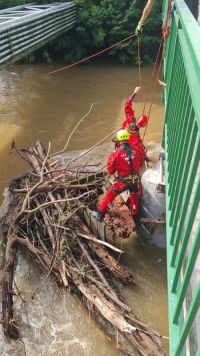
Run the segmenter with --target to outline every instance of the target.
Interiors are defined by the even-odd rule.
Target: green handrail
[[[187,354],[200,356],[200,281],[195,279],[197,268],[200,268],[199,252],[200,248],[200,122],[200,27],[194,18],[183,0],[175,0],[172,4],[170,23],[170,34],[165,44],[164,71],[164,80],[167,85],[165,89],[165,120],[163,140],[166,154],[166,204],[167,226],[167,256],[169,313],[170,355],[181,356]],[[163,21],[165,21],[169,0],[163,0]]]

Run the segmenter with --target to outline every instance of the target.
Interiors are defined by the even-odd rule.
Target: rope
[[[156,61],[155,61],[153,70],[150,81],[149,80],[149,85],[148,87],[146,100],[144,106],[143,113],[144,113],[146,105],[150,95],[149,90],[150,92],[150,84],[152,84],[155,71],[157,64],[158,59],[160,54],[160,51],[163,43],[162,53],[160,62],[157,73],[153,90],[152,92],[150,106],[148,114],[148,122],[144,132],[143,139],[144,141],[144,137],[145,137],[148,125],[152,107],[155,96],[159,76],[161,67],[163,62],[165,49],[165,44],[167,37],[166,38],[167,31],[169,24],[170,17],[171,13],[171,0],[169,0],[168,3],[167,15],[166,18],[165,23],[163,27],[162,35],[159,48],[157,54]]]
[[[88,60],[94,58],[119,45],[120,44],[133,38],[136,37],[136,34],[133,34],[116,43],[100,51],[95,53],[96,54],[91,55],[80,60],[71,64],[60,68],[54,71],[52,71],[46,74],[53,74],[75,66]]]
[[[144,114],[145,109],[150,96],[150,88],[153,82],[154,76],[156,69],[157,64],[159,57],[163,41],[163,37],[162,35],[160,42],[159,48],[157,53],[156,60],[155,60],[153,69],[148,85],[147,89],[147,93],[144,105],[143,111],[142,113]]]
[[[160,62],[157,73],[155,82],[154,87],[152,93],[150,106],[149,111],[147,117],[148,115],[148,121],[146,126],[145,129],[143,137],[143,141],[144,140],[144,136],[145,137],[148,126],[150,116],[153,103],[155,97],[156,89],[158,84],[158,80],[161,68],[163,62],[164,54],[164,48],[163,46],[162,55],[160,61]]]
[[[133,34],[117,42],[110,46],[105,48],[102,50],[82,59],[71,64],[50,72],[47,74],[53,74],[73,67],[98,56],[106,52],[122,43],[131,39],[137,36],[137,40],[138,62],[138,66],[139,84],[140,88],[142,84],[141,69],[140,43],[139,36],[135,35],[137,34]],[[145,101],[143,111],[143,115],[150,96],[150,86],[152,85],[159,57],[163,42],[166,39],[163,33],[160,43],[153,69],[151,77],[148,84],[147,93]],[[151,97],[150,107],[149,110],[148,117],[149,119],[152,107],[152,105],[155,97],[156,87],[157,89],[158,79],[163,59],[164,51],[164,45],[161,58],[159,66],[156,77],[154,88]],[[169,0],[166,19],[164,27],[167,28],[170,17],[171,11],[171,0]],[[143,137],[143,140],[146,134],[148,123],[147,124]]]
[[[138,66],[139,82],[139,86],[142,87],[142,83],[141,70],[141,63],[140,48],[140,43],[139,36],[137,36],[137,40],[138,54]],[[140,99],[141,97],[141,91],[140,93]]]
[[[168,26],[171,13],[171,0],[169,0],[168,3],[168,7],[167,14],[166,18],[165,25]]]

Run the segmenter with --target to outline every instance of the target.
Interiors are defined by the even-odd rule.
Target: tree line
[[[25,59],[26,62],[42,62],[40,61],[52,62],[60,59],[69,63],[94,53],[128,36],[134,32],[147,0],[73,0],[78,5],[77,14],[77,21],[76,28],[64,34],[41,49],[35,52]],[[160,40],[161,32],[161,10],[162,0],[155,1],[151,14],[145,24],[143,32],[140,38],[141,46],[141,57],[144,64],[153,63]],[[123,63],[133,63],[137,64],[138,60],[137,49],[137,41],[133,39],[119,45],[108,52],[103,57]],[[26,0],[0,0],[0,9],[19,5],[23,5],[31,2]],[[35,4],[53,3],[56,0],[34,0]]]

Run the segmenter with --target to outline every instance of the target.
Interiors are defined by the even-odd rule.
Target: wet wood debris
[[[4,273],[2,289],[3,321],[4,332],[7,337],[16,338],[20,336],[20,326],[15,323],[13,307],[13,277],[16,258],[16,249],[21,248],[24,252],[29,251],[36,262],[42,265],[48,276],[52,273],[63,287],[73,286],[88,308],[105,328],[105,332],[112,338],[114,345],[128,355],[163,355],[160,344],[160,336],[154,331],[140,321],[121,297],[119,291],[119,283],[136,285],[134,279],[127,269],[118,262],[121,251],[113,246],[96,238],[81,218],[81,208],[96,206],[97,196],[101,193],[104,177],[102,173],[96,174],[88,178],[80,166],[72,170],[69,161],[65,167],[50,157],[49,150],[45,150],[42,144],[38,141],[34,146],[27,149],[18,149],[13,142],[13,147],[21,158],[27,161],[31,168],[28,173],[12,181],[9,187],[10,197],[9,208],[1,223],[1,227],[4,233],[6,247]]]
[[[113,202],[112,202],[108,205],[104,219],[104,221],[109,228],[114,232],[115,236],[124,239],[129,238],[132,232],[137,230],[136,229],[135,224],[132,217],[130,210],[127,205],[119,194],[114,200]],[[104,194],[98,197],[97,206],[98,208],[104,197]]]

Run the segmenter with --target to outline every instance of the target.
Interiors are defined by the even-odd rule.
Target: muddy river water
[[[2,202],[2,193],[7,183],[11,179],[22,173],[26,168],[26,164],[16,156],[14,152],[10,155],[9,151],[13,138],[19,147],[26,147],[39,139],[46,145],[51,141],[52,152],[62,149],[75,125],[88,111],[92,103],[97,103],[91,112],[78,128],[70,142],[68,149],[73,150],[88,148],[104,137],[110,132],[118,128],[123,118],[123,108],[125,99],[129,96],[138,82],[138,70],[132,66],[104,64],[89,64],[51,75],[46,74],[56,67],[44,65],[27,66],[23,65],[12,66],[0,72],[0,190]],[[3,338],[2,330],[0,330],[0,355],[70,355],[105,356],[120,355],[120,352],[113,347],[97,324],[84,308],[79,300],[68,291],[60,291],[53,280],[49,278],[43,283],[45,276],[30,259],[19,256],[19,261],[16,272],[17,284],[23,298],[16,298],[15,305],[15,316],[22,327],[22,339],[18,341],[8,341]],[[139,239],[135,238],[125,243],[124,248],[126,252],[123,257],[123,261],[133,273],[138,283],[137,287],[131,288],[122,288],[122,294],[133,310],[142,320],[150,325],[162,335],[167,335],[167,302],[165,250],[141,244]],[[150,121],[145,141],[161,142],[163,127],[162,89],[158,88],[152,109]],[[142,96],[136,100],[134,106],[138,116],[142,111],[152,70],[151,66],[142,69]],[[167,355],[167,342],[163,342],[163,348]]]

